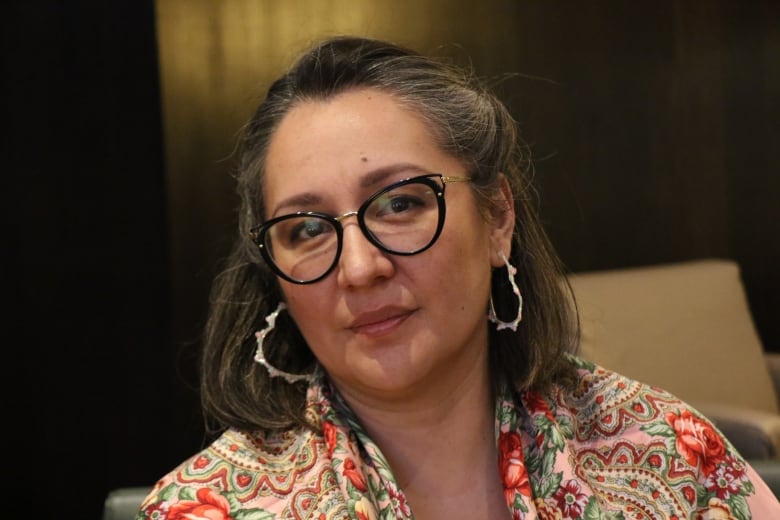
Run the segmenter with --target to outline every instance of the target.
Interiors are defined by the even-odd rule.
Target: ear
[[[502,267],[504,263],[499,254],[501,251],[508,259],[510,255],[515,224],[514,197],[509,183],[504,174],[500,174],[500,188],[497,194],[498,199],[492,211],[492,218],[490,224],[490,246],[493,250],[490,252],[491,264],[494,267]]]

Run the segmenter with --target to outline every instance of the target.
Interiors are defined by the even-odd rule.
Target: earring
[[[515,280],[517,270],[509,261],[502,251],[497,252],[505,264],[507,270],[507,274],[512,287],[513,293],[518,297],[518,310],[517,315],[512,322],[505,322],[499,319],[496,314],[492,294],[490,295],[489,308],[489,313],[488,317],[490,321],[496,324],[496,330],[499,331],[508,328],[515,332],[522,318],[523,299]]]
[[[266,316],[265,320],[269,325],[263,329],[255,333],[257,341],[257,348],[254,360],[258,363],[265,367],[268,373],[271,378],[278,377],[283,377],[289,383],[293,383],[303,380],[311,380],[312,375],[304,374],[294,374],[278,369],[272,365],[265,357],[263,349],[263,343],[265,338],[275,327],[275,323],[278,316],[282,310],[286,309],[286,305],[281,301],[275,311]]]

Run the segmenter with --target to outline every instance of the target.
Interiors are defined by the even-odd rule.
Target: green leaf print
[[[553,495],[553,494],[560,486],[562,479],[562,472],[552,474],[548,477],[541,480],[538,487],[537,498],[547,498]]]
[[[658,435],[666,437],[675,437],[676,434],[673,428],[667,424],[658,422],[642,427],[641,430],[649,434],[654,435]]]
[[[235,513],[231,512],[231,517],[235,520],[273,520],[275,517],[275,515],[267,511],[260,509],[251,509],[249,510],[241,510]]]
[[[193,488],[189,487],[182,487],[179,493],[179,500],[187,500],[196,501],[196,492]]]
[[[590,497],[584,511],[583,520],[624,520],[623,512],[604,512],[601,508],[596,497]]]
[[[742,496],[738,495],[732,495],[730,500],[725,501],[730,507],[734,516],[739,520],[751,520],[751,514],[748,507],[746,499]]]

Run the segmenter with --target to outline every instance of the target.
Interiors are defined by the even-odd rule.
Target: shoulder
[[[664,389],[632,379],[603,367],[577,358],[573,358],[578,373],[577,384],[570,389],[557,389],[553,399],[560,414],[569,415],[576,427],[573,433],[576,440],[584,445],[598,441],[618,441],[623,440],[647,445],[656,442],[668,443],[681,437],[690,438],[692,428],[696,432],[697,442],[707,442],[707,456],[713,460],[733,449],[725,438],[709,420],[689,404]],[[694,465],[704,462],[686,449],[681,454],[686,461]],[[704,468],[709,469],[709,461]]]
[[[560,389],[557,397],[562,404],[566,403],[570,409],[576,410],[578,420],[588,422],[605,413],[612,413],[623,410],[627,405],[636,415],[637,419],[652,420],[660,418],[666,410],[683,408],[693,410],[690,406],[664,389],[632,379],[601,366],[576,357],[570,357],[577,373],[576,384],[568,390]]]
[[[193,517],[223,518],[233,517],[238,509],[245,514],[253,511],[259,514],[281,515],[298,495],[325,496],[334,492],[334,482],[329,465],[325,463],[326,450],[321,434],[305,429],[296,429],[280,433],[226,431],[209,446],[189,458],[159,480],[142,504],[138,518],[155,518],[159,519]]]
[[[574,473],[589,483],[599,495],[611,497],[632,497],[650,511],[662,506],[667,511],[675,511],[686,517],[690,514],[704,514],[708,511],[729,512],[729,518],[747,519],[760,502],[773,499],[757,492],[756,486],[761,486],[753,471],[711,421],[687,403],[666,391],[577,358],[573,358],[578,373],[577,384],[569,389],[558,388],[545,398],[556,423],[567,425],[566,436]]]

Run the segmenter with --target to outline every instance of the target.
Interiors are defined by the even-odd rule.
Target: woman
[[[145,501],[137,518],[693,518],[768,518],[780,508],[768,488],[707,420],[678,399],[573,357],[578,331],[561,283],[562,269],[535,213],[527,166],[514,123],[506,108],[470,74],[388,43],[342,36],[317,44],[274,84],[245,130],[237,182],[242,199],[239,236],[226,270],[216,279],[202,362],[202,402],[220,437],[160,480]]]

